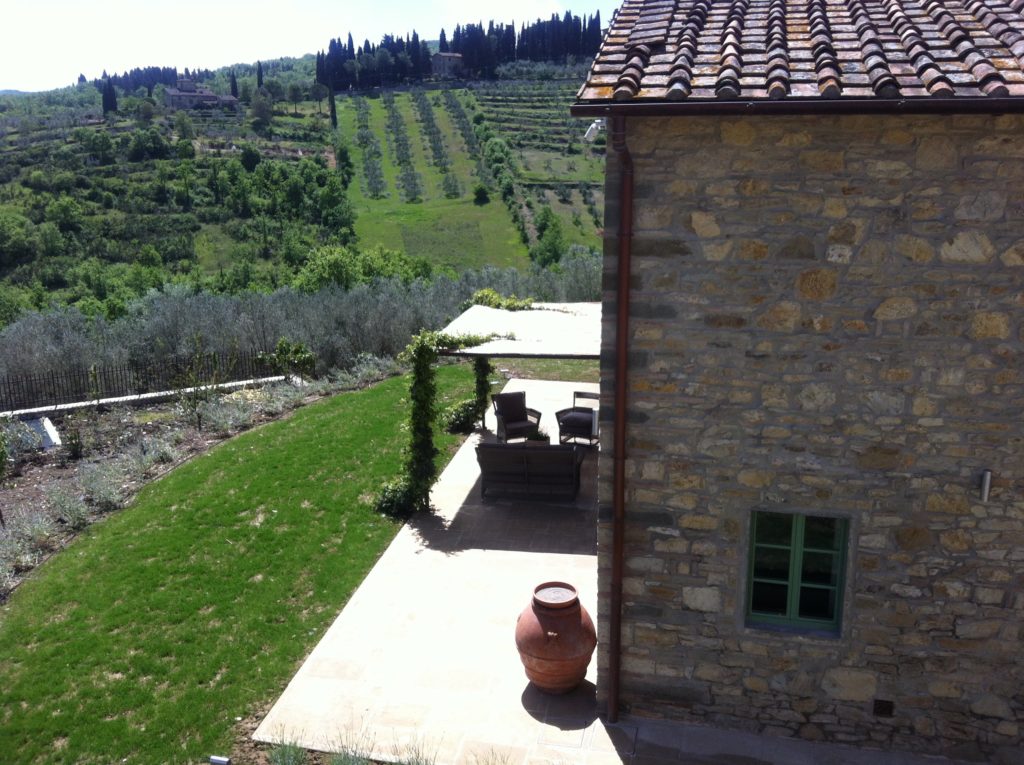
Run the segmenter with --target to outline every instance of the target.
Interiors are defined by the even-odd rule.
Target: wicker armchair
[[[525,392],[493,394],[492,401],[497,422],[497,442],[506,442],[512,438],[525,438],[538,428],[541,416],[540,411],[526,407]]]
[[[570,441],[584,440],[591,446],[599,442],[599,434],[597,416],[597,409],[591,406],[580,405],[580,400],[591,400],[597,402],[600,394],[578,391],[574,393],[573,407],[556,412],[556,417],[559,427],[559,442],[564,444]]]

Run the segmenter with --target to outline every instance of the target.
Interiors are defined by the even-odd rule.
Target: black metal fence
[[[37,375],[8,376],[0,379],[0,411],[13,411],[127,396],[270,376],[275,373],[268,362],[257,352],[232,354],[205,354],[171,359],[155,364],[96,365],[86,368],[69,369]]]

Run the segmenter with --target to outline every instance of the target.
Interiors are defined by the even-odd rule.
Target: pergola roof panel
[[[471,307],[446,326],[442,332],[452,335],[497,336],[483,344],[451,351],[448,355],[465,356],[596,359],[600,357],[601,303],[536,303],[531,310],[511,311],[476,305]]]

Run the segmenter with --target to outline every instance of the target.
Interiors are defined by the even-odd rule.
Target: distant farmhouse
[[[195,82],[189,79],[178,79],[177,88],[166,88],[165,93],[165,106],[169,109],[221,108],[238,109],[238,99],[230,95],[221,95],[214,93],[206,86]]]
[[[443,79],[455,78],[461,76],[463,72],[463,55],[455,53],[435,53],[431,58],[433,76]]]

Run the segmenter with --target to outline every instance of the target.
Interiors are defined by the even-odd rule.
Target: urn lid
[[[534,588],[533,604],[549,608],[566,608],[578,603],[578,594],[576,589],[568,583],[555,581],[543,583]]]

